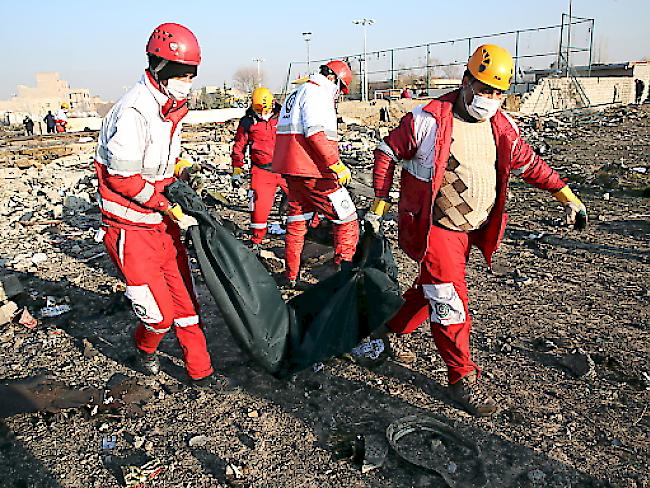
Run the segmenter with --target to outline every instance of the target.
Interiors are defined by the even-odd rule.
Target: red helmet
[[[169,61],[187,65],[198,66],[201,61],[201,49],[195,36],[188,28],[176,23],[164,23],[155,28],[149,39],[146,48],[147,53]]]
[[[350,85],[352,81],[352,72],[349,66],[344,62],[340,60],[333,60],[325,64],[337,77],[343,86],[341,90],[343,94],[348,94]]]

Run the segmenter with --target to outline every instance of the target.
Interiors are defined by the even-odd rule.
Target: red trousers
[[[333,235],[335,256],[334,261],[339,264],[343,261],[351,261],[354,255],[359,236],[359,229],[356,212],[352,203],[353,212],[348,216],[340,217],[329,196],[342,188],[335,178],[307,178],[287,175],[288,197],[289,204],[287,222],[287,233],[285,237],[285,255],[286,275],[288,279],[293,280],[297,279],[300,268],[300,261],[307,229],[307,222],[311,220],[315,214],[320,214],[332,221],[333,225]]]
[[[470,357],[469,342],[471,319],[468,308],[468,296],[466,280],[466,264],[471,246],[471,234],[448,230],[433,225],[429,234],[427,251],[420,265],[420,272],[413,285],[404,295],[406,302],[388,324],[390,330],[399,334],[409,334],[430,317],[432,335],[439,352],[447,366],[449,383],[453,384],[474,370],[481,372]]]
[[[282,175],[260,168],[256,165],[252,165],[251,176],[251,190],[250,201],[251,221],[250,228],[252,231],[252,236],[251,241],[256,244],[260,244],[267,233],[267,220],[274,202],[277,189],[279,186],[285,194],[288,193],[287,185]]]
[[[135,342],[138,349],[147,353],[155,352],[165,333],[174,325],[177,339],[183,352],[186,368],[189,376],[194,379],[199,379],[211,374],[213,370],[204,335],[198,316],[198,304],[193,289],[193,284],[187,255],[181,240],[178,226],[165,217],[167,228],[162,230],[106,228],[104,243],[111,258],[126,280],[126,296],[131,300],[133,309],[140,321],[135,330]]]

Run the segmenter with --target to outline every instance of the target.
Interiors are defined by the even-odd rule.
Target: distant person
[[[265,87],[259,87],[252,92],[252,102],[245,115],[240,120],[234,139],[234,143],[231,156],[233,167],[231,181],[233,187],[240,187],[242,178],[245,154],[248,149],[252,165],[251,170],[251,185],[249,209],[251,213],[250,229],[252,234],[251,242],[254,251],[256,251],[267,233],[267,221],[275,199],[276,192],[279,186],[285,194],[288,192],[285,180],[280,174],[272,172],[272,163],[276,137],[278,118],[281,107],[275,100],[269,89]]]
[[[48,134],[53,133],[55,133],[56,120],[54,116],[51,111],[48,111],[47,115],[45,116],[43,120],[46,124],[47,132]]]
[[[400,98],[405,99],[411,99],[412,97],[412,95],[408,87],[405,87],[402,91],[400,95]]]
[[[390,113],[388,108],[387,107],[384,107],[380,108],[380,121],[383,122],[390,122]]]
[[[645,83],[640,79],[636,79],[635,82],[635,101],[636,105],[641,103],[645,87]]]
[[[61,133],[66,132],[67,122],[68,124],[68,119],[66,111],[69,107],[65,102],[61,104],[60,108],[55,117],[55,128],[57,133]]]
[[[28,116],[24,116],[26,117],[23,120],[23,124],[25,128],[27,137],[28,136],[33,136],[34,134],[34,130],[33,132],[34,127],[34,123],[32,119]]]

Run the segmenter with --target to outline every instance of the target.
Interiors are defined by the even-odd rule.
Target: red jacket
[[[453,119],[452,109],[459,91],[453,91],[427,104],[421,111],[433,116],[430,130],[436,131],[433,140],[433,152],[429,154],[432,176],[429,181],[418,178],[406,167],[402,168],[400,195],[398,210],[399,222],[399,244],[408,256],[419,262],[425,255],[431,221],[433,203],[441,185],[450,154]],[[500,111],[490,119],[497,149],[497,198],[487,221],[480,229],[473,231],[472,241],[482,252],[489,265],[503,236],[507,220],[505,209],[510,174],[519,175],[527,182],[541,189],[554,192],[565,186],[558,173],[547,165],[520,136],[519,129],[509,116]],[[417,159],[418,142],[426,138],[427,134],[423,133],[421,124],[416,128],[414,111],[403,117],[398,127],[392,130],[375,152],[373,184],[377,198],[386,198],[391,187],[396,160],[410,162]]]
[[[255,165],[264,169],[271,169],[271,164],[275,145],[279,111],[280,105],[275,105],[274,112],[270,119],[266,121],[260,117],[250,108],[247,111],[245,116],[241,118],[235,135],[231,158],[233,167],[243,167],[246,148],[249,146],[251,162]]]

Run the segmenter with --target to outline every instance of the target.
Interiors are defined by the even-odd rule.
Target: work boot
[[[365,339],[350,351],[349,356],[352,361],[367,368],[372,368],[380,365],[386,361],[391,355],[390,341],[386,335],[376,338],[369,338]]]
[[[279,286],[286,289],[297,291],[305,291],[310,286],[301,280],[295,279],[289,279],[284,275],[280,280]]]
[[[478,380],[476,371],[473,371],[455,383],[448,386],[448,394],[453,402],[472,415],[480,417],[490,416],[497,412],[497,405],[493,398],[482,389]]]
[[[157,375],[160,371],[160,362],[158,357],[156,353],[147,353],[143,351],[138,349],[137,352],[136,361],[138,369],[139,369],[146,374],[152,376]]]
[[[190,378],[189,384],[194,387],[198,388],[207,389],[222,393],[227,393],[236,390],[239,385],[237,381],[224,375],[217,373],[212,373],[212,374],[200,379],[196,379]]]

